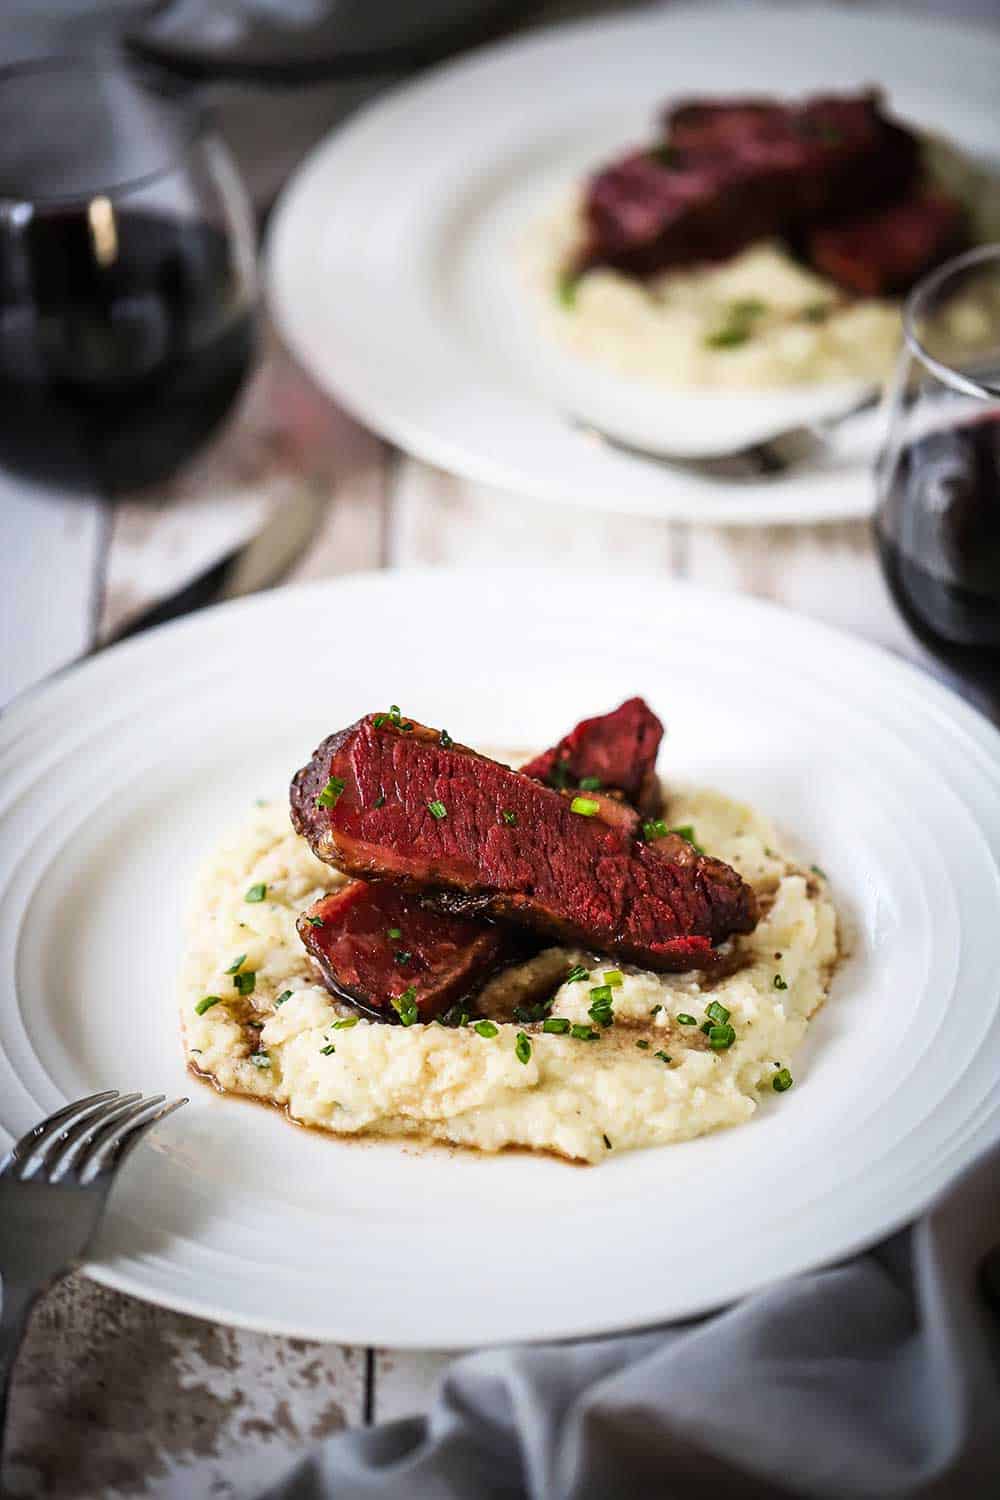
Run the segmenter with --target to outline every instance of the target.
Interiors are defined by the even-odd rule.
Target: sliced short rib
[[[555,746],[521,767],[521,772],[556,788],[579,788],[582,781],[592,788],[621,791],[626,800],[647,816],[656,816],[661,809],[662,795],[655,768],[664,726],[641,697],[633,697],[608,714],[583,720]]]
[[[726,258],[758,239],[781,236],[796,242],[811,228],[873,213],[906,194],[918,175],[920,164],[917,138],[884,115],[877,93],[819,96],[791,105],[765,100],[739,99],[681,104],[665,115],[666,139],[650,149],[634,150],[594,175],[583,202],[588,237],[577,269],[603,264],[642,278],[673,267]]]
[[[297,919],[300,938],[319,968],[330,991],[380,1019],[395,1019],[397,1012],[392,1000],[410,994],[421,1020],[431,1019],[474,993],[507,955],[510,941],[506,928],[428,910],[414,897],[393,886],[355,881],[318,901]]]
[[[321,901],[299,918],[298,931],[330,991],[379,1019],[395,1020],[398,1013],[391,1000],[413,988],[419,1019],[430,1019],[470,999],[493,972],[528,956],[537,942],[525,944],[524,934],[511,927],[432,911],[414,895],[390,885],[359,882]],[[600,816],[635,837],[639,820],[631,804],[639,802],[650,817],[661,810],[662,796],[655,766],[663,726],[641,698],[632,698],[608,714],[584,720],[557,745],[524,768],[524,773],[572,789],[596,781],[626,801],[591,790]]]
[[[291,784],[292,821],[320,858],[355,876],[396,885],[430,898],[437,892],[460,897],[478,912],[661,970],[685,969],[711,962],[711,948],[734,933],[751,931],[757,919],[754,893],[728,865],[700,855],[678,838],[649,845],[597,815],[596,799],[570,799],[455,742],[424,726],[378,714],[328,738]]]
[[[864,218],[817,228],[808,236],[807,256],[816,269],[850,292],[860,296],[886,296],[907,291],[923,274],[961,248],[967,240],[966,214],[961,204],[941,191],[916,190],[900,202],[893,203]]]

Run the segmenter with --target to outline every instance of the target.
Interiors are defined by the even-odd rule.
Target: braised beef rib
[[[580,272],[602,264],[642,278],[675,267],[728,258],[757,240],[779,237],[849,292],[870,290],[858,281],[859,249],[887,271],[875,277],[874,290],[902,290],[958,243],[965,232],[959,207],[939,194],[927,204],[920,183],[920,146],[914,134],[886,116],[877,91],[851,95],[825,95],[790,104],[751,98],[683,102],[664,113],[665,138],[653,146],[632,151],[592,176],[584,198],[585,242],[573,269]],[[841,243],[835,236],[868,221],[885,224],[886,245],[880,245],[879,231]],[[909,203],[904,222],[880,219],[894,204]],[[835,237],[829,242],[817,237],[819,230]]]
[[[380,1019],[395,1020],[399,1011],[391,1002],[411,990],[419,1019],[430,1019],[472,997],[492,972],[526,957],[532,945],[513,927],[433,912],[417,897],[390,885],[359,882],[322,900],[298,919],[298,931],[330,991]],[[602,817],[635,835],[638,817],[630,804],[640,803],[647,816],[661,811],[662,795],[655,767],[663,726],[641,698],[631,698],[610,713],[581,721],[563,740],[522,769],[525,773],[568,789],[584,782]],[[605,791],[628,799],[617,804]]]
[[[400,886],[431,900],[439,892],[473,902],[481,913],[662,970],[686,969],[711,960],[711,948],[734,933],[752,930],[757,917],[754,894],[730,866],[698,854],[680,838],[648,844],[597,816],[597,800],[582,795],[572,799],[412,721],[377,713],[326,739],[291,784],[292,821],[319,857],[351,875]]]

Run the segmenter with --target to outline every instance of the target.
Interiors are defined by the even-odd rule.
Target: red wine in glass
[[[1000,411],[928,433],[902,452],[889,479],[876,533],[884,569],[892,595],[913,632],[961,676],[1000,689]]]
[[[911,630],[995,717],[1000,711],[1000,393],[994,386],[1000,350],[1000,250],[974,251],[938,271],[916,290],[906,312],[907,341],[892,401],[889,438],[880,466],[875,535],[884,574],[893,598]]]
[[[252,220],[226,152],[173,101],[159,96],[116,65],[76,60],[0,70],[0,128],[14,133],[0,139],[0,468],[60,486],[114,493],[166,479],[209,438],[230,410],[253,361],[256,323]],[[46,130],[46,153],[36,151],[27,132],[38,128],[38,116]],[[29,88],[36,102],[34,114],[21,114]]]

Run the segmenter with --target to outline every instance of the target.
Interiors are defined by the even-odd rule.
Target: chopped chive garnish
[[[736,1035],[733,1027],[729,1025],[711,1026],[708,1034],[709,1044],[712,1049],[719,1051],[728,1049],[733,1043]]]
[[[323,789],[316,798],[316,805],[325,808],[333,808],[336,804],[344,790],[345,784],[342,778],[331,776]]]
[[[454,742],[447,730],[442,729],[439,734],[439,742],[442,747],[447,749],[452,747]]]
[[[373,726],[379,730],[387,721],[394,727],[404,732],[411,731],[413,727],[412,723],[402,721],[399,705],[392,704],[387,714],[376,714],[373,718]]]
[[[707,1036],[712,1027],[712,1023],[710,1021],[706,1021],[700,1026],[700,1030]]]
[[[529,1037],[523,1032],[519,1032],[516,1039],[515,1048],[515,1054],[518,1060],[523,1064],[527,1064],[531,1057],[532,1053],[532,1045]]]
[[[773,987],[779,991],[786,991],[788,988],[788,984],[781,974],[775,974],[773,981]]]
[[[517,817],[515,811],[508,809],[503,810],[501,815],[504,822],[511,826],[517,826]]]
[[[554,996],[529,1006],[515,1006],[512,1013],[514,1020],[523,1023],[531,1023],[544,1020],[548,1015],[554,1002]]]
[[[783,1092],[788,1090],[793,1084],[793,1079],[790,1071],[786,1068],[782,1068],[772,1076],[772,1087],[775,1092]]]
[[[197,1015],[202,1015],[211,1008],[222,1001],[222,997],[217,995],[207,995],[198,1001],[194,1008]]]
[[[604,978],[605,984],[614,987],[619,987],[623,985],[624,979],[623,973],[619,970],[611,970],[604,973]]]
[[[828,878],[824,870],[816,864],[812,864],[810,867],[811,872],[815,874],[824,880]]]
[[[600,1033],[597,1029],[585,1024],[579,1023],[571,1026],[570,1033],[573,1038],[584,1041],[595,1041],[599,1039]]]
[[[730,313],[736,319],[751,319],[763,315],[767,310],[767,303],[757,298],[745,298],[736,300],[730,304]]]
[[[600,791],[602,787],[602,783],[599,777],[589,776],[580,779],[578,784],[581,791]]]
[[[419,1011],[416,1002],[416,988],[410,985],[399,996],[391,997],[390,1003],[397,1014],[402,1025],[409,1026],[415,1023],[419,1018]]]
[[[610,985],[605,984],[591,989],[590,993],[592,1000],[588,1013],[593,1020],[605,1028],[613,1024],[614,1019],[612,1003],[612,990]]]
[[[678,1024],[686,1026],[697,1025],[696,1017],[688,1013],[677,1013],[676,1020]]]
[[[684,825],[670,829],[669,832],[679,836],[687,842],[694,848],[696,852],[703,854],[705,850],[696,842],[695,831],[692,825]]]
[[[246,893],[245,897],[245,901],[249,903],[259,903],[265,901],[268,886],[264,883],[258,883],[251,886]]]
[[[325,924],[323,918],[317,916],[307,915],[306,920],[313,928],[322,928]]]
[[[566,308],[571,308],[575,306],[579,275],[571,270],[564,270],[559,275],[557,282],[557,293],[559,302]]]
[[[385,805],[386,799],[384,793],[381,793],[373,805],[375,809],[378,809]]]
[[[649,154],[650,158],[659,165],[666,168],[673,168],[678,164],[679,156],[678,148],[669,142],[665,142],[656,145],[650,149]]]
[[[412,952],[405,950],[399,950],[394,953],[394,959],[399,965],[404,965],[410,962],[412,958]]]
[[[663,1008],[662,1004],[657,1003],[650,1010],[650,1015],[653,1016],[657,1015]]]
[[[570,983],[582,981],[588,978],[589,971],[583,965],[575,965],[566,976],[565,983]]]
[[[645,1039],[641,1039],[636,1042],[637,1049],[648,1050],[650,1045],[649,1041]]]
[[[352,1028],[358,1024],[359,1018],[356,1016],[341,1019],[333,1023],[333,1029],[339,1030]]]
[[[543,1032],[547,1034],[564,1034],[569,1032],[571,1024],[568,1019],[560,1017],[549,1017],[544,1020],[542,1027]]]
[[[434,800],[427,803],[428,810],[436,820],[441,820],[447,818],[447,810],[442,802],[438,800]]]
[[[321,1055],[327,1056],[335,1053],[336,1049],[334,1043],[329,1043],[320,1050]]]
[[[571,800],[570,807],[572,812],[582,816],[591,817],[598,813],[600,809],[600,803],[590,798],[576,796]]]
[[[724,349],[738,347],[747,342],[750,336],[750,331],[744,322],[734,322],[720,328],[705,337],[704,343],[707,348]]]
[[[246,996],[254,992],[256,983],[256,973],[253,971],[246,971],[233,976],[233,983],[238,992],[242,996]]]
[[[548,776],[549,785],[558,790],[562,790],[567,788],[569,780],[569,771],[565,760],[559,760],[554,765]]]
[[[387,937],[392,940],[396,940],[402,938],[402,930],[397,927],[392,927],[387,930]]]
[[[224,972],[228,975],[233,975],[237,973],[246,959],[247,955],[243,954],[236,958],[233,962]]]
[[[286,989],[282,994],[275,999],[274,1004],[275,1008],[279,1008],[287,1002],[291,998],[293,993],[290,989]]]
[[[652,842],[659,838],[666,836],[668,829],[664,820],[660,819],[648,820],[643,823],[643,833],[644,839],[648,842]]]
[[[602,1137],[605,1146],[608,1150],[612,1150],[612,1144],[607,1134],[603,1134]]]
[[[260,1069],[271,1067],[271,1061],[269,1053],[265,1050],[259,1050],[249,1055],[249,1061],[255,1066]]]
[[[731,1013],[727,1008],[717,1001],[713,1001],[706,1009],[705,1013],[708,1018],[719,1025],[724,1025],[729,1021]]]
[[[461,1002],[456,1002],[438,1018],[439,1024],[451,1028],[457,1028],[465,1025],[469,1019],[469,1013],[463,1006]]]
[[[498,1029],[496,1025],[487,1019],[483,1019],[474,1024],[473,1030],[480,1036],[487,1039],[495,1037],[498,1033]]]
[[[664,1050],[659,1050],[654,1053],[654,1057],[661,1060],[666,1064],[671,1063],[671,1057]]]

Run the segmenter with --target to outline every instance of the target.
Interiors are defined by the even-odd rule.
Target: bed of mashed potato
[[[600,266],[568,285],[563,274],[582,242],[581,194],[574,190],[532,230],[524,247],[527,277],[542,307],[545,326],[569,352],[628,376],[669,386],[732,390],[860,380],[883,381],[891,372],[901,340],[898,300],[847,297],[830,281],[796,261],[778,242],[758,242],[724,262],[665,272],[643,281]],[[928,175],[968,204],[974,242],[1000,238],[1000,186],[997,179],[942,141],[926,140],[923,154]],[[964,342],[990,338],[995,309],[961,308]]]
[[[594,1164],[621,1150],[665,1144],[747,1121],[764,1100],[781,1107],[773,1078],[790,1065],[811,1017],[824,1001],[838,954],[837,919],[822,876],[782,856],[771,824],[750,809],[711,791],[671,792],[669,814],[674,826],[690,825],[703,848],[733,864],[759,893],[763,915],[756,932],[727,945],[726,972],[716,976],[654,974],[575,950],[551,948],[531,962],[552,976],[552,1015],[590,1026],[591,990],[612,973],[614,1021],[592,1042],[506,1021],[528,967],[498,977],[480,998],[481,1011],[499,1022],[495,1037],[434,1024],[390,1025],[359,1019],[321,986],[295,930],[296,915],[314,898],[344,881],[291,830],[285,803],[260,804],[206,864],[195,892],[181,996],[182,1027],[189,1063],[221,1089],[282,1105],[293,1120],[344,1135],[415,1136],[491,1152],[516,1146]],[[700,1027],[712,1002],[728,1009],[736,1040],[726,1051],[713,1051]],[[561,982],[574,963],[589,971],[585,981]],[[222,997],[198,1014],[195,1008],[209,996]]]

